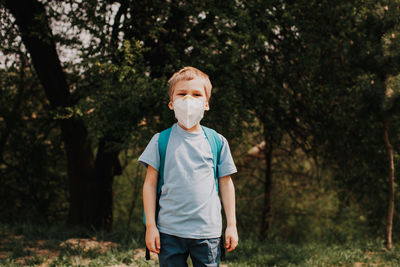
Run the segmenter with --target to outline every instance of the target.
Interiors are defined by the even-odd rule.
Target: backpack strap
[[[160,158],[160,165],[158,174],[157,191],[157,196],[159,197],[161,193],[161,189],[164,182],[164,174],[165,160],[168,143],[172,128],[168,128],[160,133],[158,143],[158,147]]]
[[[219,163],[222,146],[222,141],[220,135],[214,130],[210,128],[203,126],[201,126],[210,145],[213,157],[214,173],[215,180],[216,184],[216,189],[218,193],[218,163]]]
[[[217,194],[218,192],[218,180],[219,176],[218,169],[218,164],[220,160],[220,156],[222,148],[222,141],[220,136],[215,130],[202,126],[203,130],[208,141],[210,145],[213,157],[214,173]],[[221,257],[221,261],[225,261],[225,253],[224,240],[223,236],[221,236],[220,243]]]
[[[160,158],[160,164],[158,174],[157,185],[156,206],[155,216],[156,222],[158,217],[159,209],[159,201],[161,193],[161,189],[164,182],[164,172],[165,160],[166,152],[170,135],[171,131],[172,128],[168,128],[159,134],[158,147]],[[150,260],[150,252],[146,245],[146,249],[145,258],[146,260]],[[145,225],[145,213],[143,209],[143,222]]]
[[[159,200],[161,193],[161,189],[164,182],[164,169],[166,152],[170,135],[171,131],[172,128],[168,128],[159,134],[158,147],[160,158],[160,164],[158,172],[157,186],[156,205],[156,211],[155,215],[156,221],[158,216],[159,208]],[[145,213],[143,209],[143,222],[145,225]]]

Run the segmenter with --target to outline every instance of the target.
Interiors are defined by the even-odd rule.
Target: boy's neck
[[[194,133],[197,132],[201,132],[202,130],[200,124],[201,123],[197,123],[196,125],[189,129],[185,128],[183,125],[178,122],[178,125],[183,129],[188,132]]]

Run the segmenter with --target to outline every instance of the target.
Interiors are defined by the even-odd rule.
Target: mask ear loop
[[[209,102],[207,101],[205,101],[204,110],[207,111],[210,109],[209,104]]]

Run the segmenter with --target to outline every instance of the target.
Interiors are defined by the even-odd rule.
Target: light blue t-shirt
[[[160,208],[158,217],[157,226],[160,232],[180,237],[200,239],[205,238],[215,238],[221,236],[222,227],[221,204],[215,184],[213,159],[210,145],[203,131],[196,133],[188,132],[175,123],[172,127],[166,153],[164,175],[164,183],[161,189],[161,194],[159,202]],[[238,172],[233,161],[227,140],[221,135],[222,146],[218,168],[219,178],[225,176]],[[158,144],[159,132],[153,136],[153,137],[140,157],[138,161],[146,166],[150,165],[158,171],[160,164],[160,157],[158,149]]]

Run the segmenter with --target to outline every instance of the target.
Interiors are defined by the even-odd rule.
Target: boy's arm
[[[225,246],[228,252],[233,251],[238,244],[238,235],[236,226],[235,203],[235,193],[234,186],[232,180],[230,176],[225,176],[220,178],[219,179],[219,188],[221,195],[223,205],[227,221],[227,227],[225,233]]]
[[[143,203],[145,212],[146,232],[146,245],[150,251],[155,253],[159,253],[161,245],[160,244],[160,238],[158,230],[156,226],[155,218],[156,206],[157,184],[158,174],[157,170],[152,167],[153,166],[148,165],[145,181],[143,187]]]

